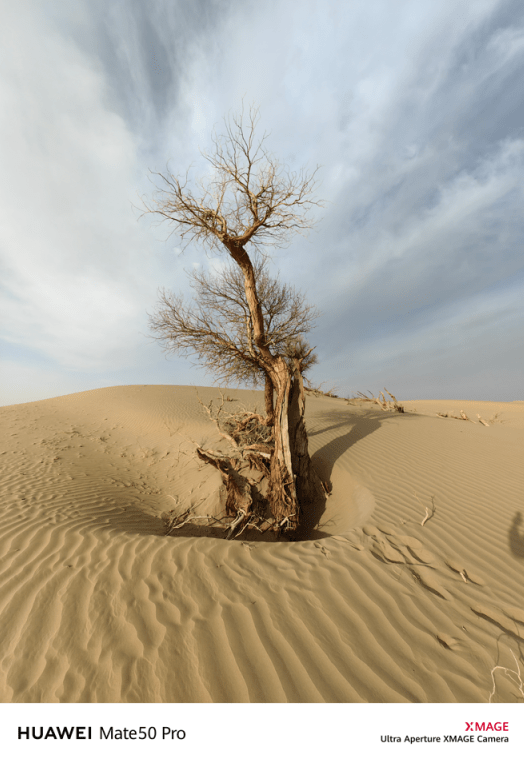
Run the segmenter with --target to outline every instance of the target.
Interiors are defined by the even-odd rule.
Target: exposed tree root
[[[176,511],[163,512],[161,515],[165,525],[165,535],[169,534],[174,530],[180,528],[189,522],[195,520],[195,517],[191,516],[194,507],[190,507],[182,513],[176,513]]]
[[[269,477],[270,473],[265,451],[246,450],[244,456],[228,455],[197,447],[196,452],[199,459],[214,466],[221,474],[226,491],[225,514],[223,518],[219,519],[213,517],[213,521],[229,528],[226,539],[235,539],[247,529],[255,529],[260,532],[273,531],[280,533],[294,527],[289,520],[270,518],[269,500],[271,484]],[[257,477],[256,472],[263,475]]]
[[[229,449],[209,449],[192,440],[195,453],[199,460],[216,468],[220,473],[225,491],[224,513],[201,516],[195,515],[195,506],[182,511],[178,508],[162,514],[167,535],[187,524],[200,527],[217,527],[224,530],[226,539],[234,539],[247,532],[263,534],[269,532],[277,539],[287,535],[292,540],[300,524],[302,510],[307,514],[310,504],[318,509],[318,502],[331,494],[331,485],[321,481],[313,468],[308,454],[307,435],[303,421],[304,403],[300,380],[292,384],[285,415],[291,447],[291,458],[287,468],[276,458],[273,428],[266,425],[264,416],[237,404],[234,410],[226,410],[225,405],[232,400],[222,394],[221,401],[205,405],[199,398],[200,403],[208,416],[215,424],[221,437],[228,442]],[[287,475],[291,466],[296,475]]]
[[[290,490],[295,483],[281,471],[277,470],[276,462],[273,458],[274,444],[271,428],[266,427],[264,417],[257,413],[241,408],[233,412],[225,412],[224,405],[227,400],[222,395],[222,402],[214,407],[212,401],[207,405],[201,404],[221,435],[230,445],[230,450],[219,451],[195,445],[195,452],[199,460],[216,468],[220,473],[225,490],[225,502],[223,516],[194,516],[194,506],[182,512],[178,509],[162,514],[167,535],[191,522],[201,526],[216,526],[225,530],[225,539],[234,539],[245,533],[254,530],[259,533],[272,532],[278,538],[297,529],[300,515],[293,511]],[[301,439],[300,434],[295,446],[294,464],[298,469],[304,465],[299,458],[303,448],[307,451],[307,438]],[[329,485],[321,482],[315,474],[314,479],[324,499],[330,490]],[[306,503],[318,496],[318,491],[300,493]]]

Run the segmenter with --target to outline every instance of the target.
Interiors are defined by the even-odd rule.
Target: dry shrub
[[[380,392],[378,397],[376,397],[368,390],[370,397],[359,391],[356,398],[348,399],[346,403],[350,404],[352,399],[377,404],[382,410],[395,412],[404,413],[404,406],[399,403],[394,395],[385,388],[384,390],[389,396],[393,402],[386,400],[383,392]]]

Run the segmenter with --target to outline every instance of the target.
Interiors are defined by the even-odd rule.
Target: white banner
[[[374,756],[440,756],[491,755],[520,758],[524,755],[524,724],[522,704],[368,704],[59,704],[5,704],[0,707],[0,744],[3,755],[42,758],[113,756],[170,756],[224,758],[264,756],[269,757],[320,758],[324,756],[355,756],[356,751]]]

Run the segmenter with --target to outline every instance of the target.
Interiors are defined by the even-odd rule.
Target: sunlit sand
[[[218,471],[196,459],[196,444],[219,445],[216,428],[203,411],[194,388],[175,386],[129,386],[100,389],[52,399],[0,408],[0,457],[2,473],[0,508],[0,698],[2,702],[475,702],[523,700],[522,681],[495,666],[515,670],[524,636],[524,499],[524,402],[505,403],[444,400],[404,401],[399,388],[394,388],[406,413],[391,413],[364,401],[308,396],[306,412],[310,449],[317,470],[333,487],[324,512],[316,514],[307,538],[297,542],[219,538],[213,526],[190,523],[167,535],[162,513],[193,504],[203,514],[220,513],[222,483]],[[236,401],[263,408],[263,393],[227,390]],[[198,388],[204,402],[218,395],[217,389]]]

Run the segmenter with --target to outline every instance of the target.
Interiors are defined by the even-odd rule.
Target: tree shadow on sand
[[[524,526],[522,526],[523,520],[521,512],[517,512],[514,516],[508,537],[509,546],[512,554],[519,558],[524,558]]]
[[[416,418],[417,414],[404,413],[400,414],[371,410],[361,410],[358,414],[349,409],[341,409],[341,411],[332,411],[322,415],[321,420],[337,422],[325,427],[320,427],[308,436],[312,437],[336,429],[349,430],[327,443],[312,455],[312,460],[321,478],[325,481],[330,479],[336,461],[348,451],[351,447],[379,429],[382,425],[392,423],[404,423],[408,419]]]
[[[322,481],[331,484],[331,478],[334,466],[337,460],[347,452],[352,446],[379,429],[384,423],[404,423],[405,419],[416,416],[413,414],[402,414],[402,421],[397,414],[371,409],[360,409],[356,413],[354,408],[342,408],[338,410],[331,410],[316,417],[320,422],[314,431],[308,432],[309,438],[335,430],[339,430],[339,435],[316,451],[311,457],[314,466]],[[312,540],[325,538],[333,536],[332,532],[326,532],[322,530],[321,525],[328,506],[326,500],[322,502],[310,504],[307,513],[303,518],[296,537],[297,540]]]

